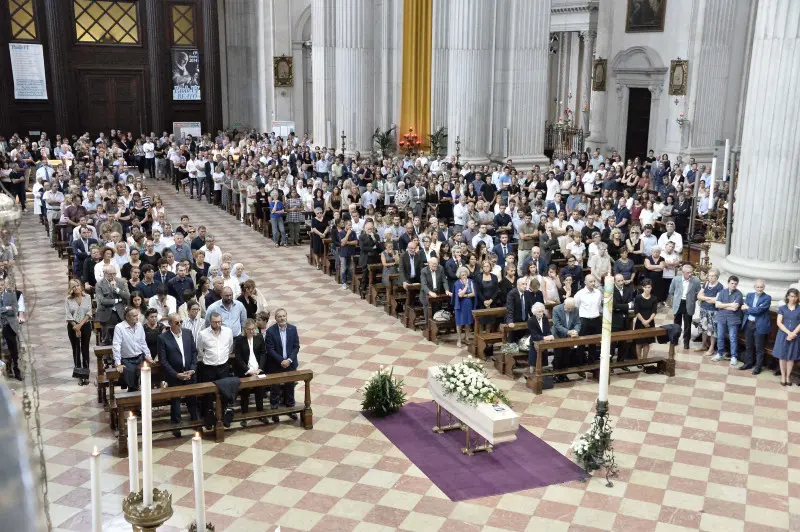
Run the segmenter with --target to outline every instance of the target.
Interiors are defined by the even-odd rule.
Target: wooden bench
[[[120,413],[117,401],[116,402],[117,394],[116,389],[122,378],[122,374],[113,366],[106,369],[105,374],[107,380],[108,396],[106,408],[109,414],[109,419],[111,430],[117,430],[120,419]],[[157,361],[150,364],[151,372],[151,379],[153,384],[156,385],[164,380],[164,371],[162,366]]]
[[[389,281],[388,286],[386,290],[386,295],[384,303],[384,311],[391,316],[396,317],[396,314],[392,313],[397,311],[392,309],[395,304],[394,298],[396,297],[396,292],[398,288],[396,285],[396,281],[399,277],[399,273],[393,273],[389,275]]]
[[[562,375],[579,372],[591,372],[599,375],[600,362],[588,364],[582,366],[556,370],[551,369],[543,373],[542,368],[542,361],[547,350],[589,345],[600,345],[602,334],[597,334],[570,338],[560,338],[547,341],[543,340],[534,343],[538,355],[534,372],[527,381],[527,387],[531,389],[538,395],[542,393],[542,379],[544,375]],[[661,356],[653,356],[643,359],[636,359],[621,361],[614,361],[609,364],[612,369],[641,365],[656,364],[659,370],[672,378],[675,374],[675,346],[670,343],[667,357]],[[615,332],[611,334],[611,342],[629,342],[639,339],[654,338],[668,334],[667,330],[659,327],[645,329]]]
[[[109,383],[107,379],[105,362],[106,358],[112,356],[112,346],[100,346],[98,338],[98,344],[94,349],[94,353],[96,360],[97,386],[97,402],[106,405],[108,404],[107,394],[107,390],[109,387]],[[99,334],[99,323],[98,326],[97,334]]]
[[[378,306],[378,298],[383,294],[385,294],[386,288],[382,282],[382,277],[383,265],[379,263],[368,265],[368,300],[371,305]]]
[[[217,394],[217,387],[212,383],[197,383],[188,385],[153,389],[151,393],[153,406],[169,405],[171,399],[189,397],[200,397],[210,394]],[[119,415],[117,435],[118,439],[118,447],[120,456],[127,456],[127,424],[125,420],[128,412],[139,412],[141,403],[141,391],[118,394],[115,399]],[[172,424],[169,419],[169,412],[167,408],[166,415],[153,416],[152,430],[153,434],[185,429],[196,429],[201,433],[204,422],[201,415],[197,420],[185,419],[177,424]],[[224,441],[224,431],[221,421],[221,401],[217,400],[217,427],[215,427],[215,441],[220,442]],[[139,426],[141,426],[141,413],[139,413]]]
[[[443,322],[434,320],[433,316],[443,305],[448,311],[451,297],[444,294],[429,294],[428,298],[430,307],[430,315],[427,326],[424,332],[425,337],[430,341],[437,344],[439,343],[438,336],[446,331],[455,332],[456,328],[455,320],[452,314],[450,320]]]
[[[527,353],[521,353],[517,352],[511,353],[501,352],[494,355],[494,367],[500,373],[510,378],[514,378],[513,368],[519,363],[527,360]],[[527,331],[527,322],[518,322],[507,324],[501,324],[499,328],[501,335],[500,345],[509,345],[509,333],[518,330],[523,330]]]
[[[297,402],[295,407],[285,407],[277,409],[265,409],[264,411],[250,410],[246,413],[238,413],[234,415],[234,422],[260,418],[265,416],[286,415],[294,413],[300,414],[302,426],[307,430],[313,428],[313,412],[311,406],[311,394],[310,383],[313,378],[313,371],[309,369],[298,369],[300,370],[270,374],[265,377],[248,377],[240,379],[240,386],[239,391],[249,390],[292,382],[305,382],[304,403]],[[217,425],[222,427],[221,416],[217,415]]]
[[[330,275],[334,268],[335,257],[330,254],[330,245],[332,241],[330,238],[323,238],[323,248],[322,261],[323,271],[326,275]]]
[[[474,322],[474,329],[473,356],[482,360],[486,360],[485,351],[488,346],[502,341],[503,336],[500,330],[504,320],[506,312],[505,306],[504,307],[494,308],[475,310],[472,311]],[[488,323],[481,323],[488,319],[492,320]]]
[[[421,287],[421,283],[409,283],[405,290],[404,312],[402,320],[405,327],[414,330],[417,324],[417,320],[422,316],[422,308],[421,303],[417,305],[418,297]]]

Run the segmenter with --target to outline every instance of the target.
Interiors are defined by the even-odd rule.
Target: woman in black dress
[[[649,328],[653,328],[655,319],[658,302],[657,298],[652,294],[653,282],[649,279],[642,280],[642,294],[636,296],[634,303],[635,320],[634,329],[637,330]],[[651,344],[653,340],[651,337],[646,339],[639,339],[635,340],[637,357],[639,359],[647,358]]]
[[[312,220],[311,225],[311,252],[315,265],[318,269],[322,269],[322,256],[324,252],[324,245],[323,241],[329,231],[329,227],[323,216],[323,210],[320,208],[315,208],[315,216]]]
[[[142,227],[146,233],[150,233],[151,231],[150,209],[143,203],[140,193],[137,192],[133,194],[134,205],[131,208],[132,215],[140,221]]]
[[[507,299],[508,293],[516,287],[517,278],[516,267],[512,264],[507,264],[499,283],[499,300],[503,306]]]
[[[439,197],[438,218],[446,220],[449,225],[453,220],[453,200],[449,181],[445,181],[442,186],[442,190],[438,194]]]
[[[496,276],[492,273],[492,263],[488,260],[483,260],[481,267],[481,273],[478,274],[475,285],[476,289],[477,302],[476,309],[485,309],[500,306],[499,291],[499,282]]]
[[[432,180],[427,189],[426,194],[427,214],[428,218],[432,217],[436,217],[438,220],[439,195],[436,190],[436,185]]]
[[[254,281],[247,279],[241,286],[242,290],[241,294],[237,299],[244,306],[246,313],[248,319],[255,319],[258,307],[258,305],[254,295],[256,286]]]
[[[473,183],[469,183],[466,190],[464,194],[467,198],[467,202],[471,201],[475,201],[477,197]]]
[[[663,278],[663,272],[665,260],[661,255],[661,249],[655,246],[651,251],[651,256],[646,257],[644,263],[647,275],[652,282],[652,289],[656,298],[660,302],[665,302],[667,297],[667,292],[668,288],[665,284]]]

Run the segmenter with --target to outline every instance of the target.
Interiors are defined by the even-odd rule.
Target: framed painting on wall
[[[626,27],[626,33],[645,32],[663,32],[666,13],[666,6],[667,0],[627,0]]]
[[[688,70],[688,60],[679,60],[671,60],[669,84],[669,95],[686,95],[687,90]]]

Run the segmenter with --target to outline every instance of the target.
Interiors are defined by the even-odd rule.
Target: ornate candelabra
[[[342,131],[341,138],[341,147],[342,155],[344,155],[346,148],[346,138],[347,138],[344,131]]]
[[[403,135],[403,139],[398,143],[401,150],[404,150],[407,156],[411,156],[416,155],[419,151],[422,143],[418,136],[414,131],[413,127],[409,127],[408,132]]]
[[[460,147],[461,145],[460,136],[457,136],[455,143],[456,147],[456,152],[455,156],[457,165],[459,163],[460,155]]]
[[[133,492],[128,495],[123,501],[122,507],[125,519],[132,525],[134,532],[154,532],[168,520],[172,517],[173,513],[171,494],[165,490],[160,490],[153,488],[153,506],[144,506],[143,501],[143,491]]]

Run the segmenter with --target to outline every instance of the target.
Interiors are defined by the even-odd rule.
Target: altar
[[[436,366],[428,368],[428,388],[437,407],[437,422],[433,430],[440,434],[446,431],[461,429],[466,432],[466,446],[461,450],[466,454],[471,455],[478,451],[492,452],[493,446],[500,443],[516,441],[520,418],[509,406],[500,403],[496,404],[480,403],[474,406],[458,401],[455,396],[445,394],[441,384],[437,379],[440,369]],[[441,410],[445,410],[460,422],[441,426]],[[473,447],[471,441],[471,431],[477,434],[487,442],[482,446]]]

